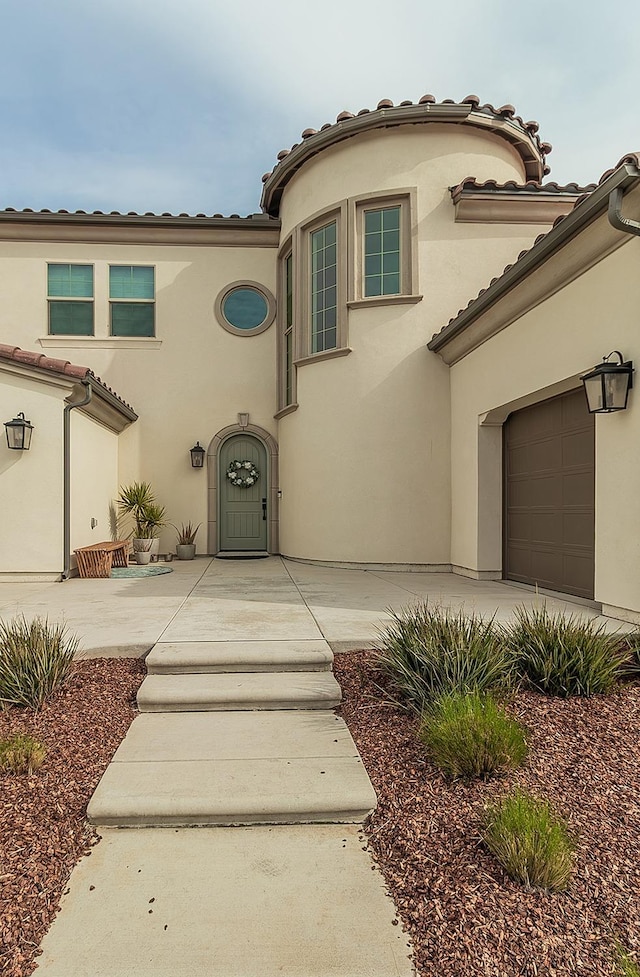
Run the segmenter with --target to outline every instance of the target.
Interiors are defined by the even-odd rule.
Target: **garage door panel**
[[[510,503],[513,508],[537,508],[542,506],[551,507],[561,507],[563,498],[562,482],[554,475],[537,475],[529,477],[513,479],[511,484],[512,492]]]
[[[562,507],[583,506],[593,510],[595,498],[593,471],[586,471],[566,473],[562,475],[562,484],[561,503]]]
[[[588,542],[591,533],[593,529],[593,518],[590,512],[583,513],[579,512],[565,512],[562,517],[561,530],[560,529],[561,540],[564,546],[578,547],[583,550],[588,554],[593,553],[593,548]]]
[[[594,557],[594,512],[595,428],[593,416],[588,413],[582,390],[522,410],[510,416],[504,428],[505,452],[505,539],[504,543],[505,577],[551,589],[588,597],[593,597]]]
[[[583,466],[585,457],[589,457],[592,438],[591,432],[587,431],[581,431],[562,436],[561,444],[561,467],[566,468]]]

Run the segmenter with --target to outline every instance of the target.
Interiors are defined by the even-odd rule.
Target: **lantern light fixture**
[[[19,412],[17,416],[10,421],[5,422],[6,435],[8,448],[15,450],[29,450],[32,436],[33,426],[29,420],[26,420],[23,412]]]
[[[193,468],[203,468],[204,465],[205,449],[198,442],[190,449],[191,463]]]
[[[632,387],[633,366],[632,361],[625,361],[621,351],[615,350],[603,358],[602,363],[598,364],[587,374],[581,377],[584,387],[587,400],[588,409],[590,413],[607,413],[626,409],[629,391]],[[619,362],[609,362],[612,356],[617,356]]]

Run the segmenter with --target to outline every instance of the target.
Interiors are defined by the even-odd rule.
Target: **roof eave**
[[[606,211],[611,191],[618,188],[626,190],[640,180],[640,169],[632,163],[624,163],[583,200],[520,259],[496,280],[464,310],[430,340],[426,347],[432,351],[439,353],[456,337],[535,269],[544,263],[573,237]]]

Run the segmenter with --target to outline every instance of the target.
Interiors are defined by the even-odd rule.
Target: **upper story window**
[[[294,401],[294,394],[293,390],[294,382],[293,348],[293,256],[291,252],[284,260],[284,282],[285,304],[284,328],[283,332],[284,340],[284,374],[283,381],[284,406],[290,406]]]
[[[215,315],[220,325],[230,333],[240,336],[255,336],[267,330],[275,318],[276,310],[275,298],[265,286],[253,281],[237,281],[229,284],[218,294],[215,305]]]
[[[365,209],[364,214],[364,288],[363,292],[365,297],[388,295],[396,295],[401,293],[401,246],[400,229],[401,209],[399,205],[380,209]]]
[[[333,221],[314,231],[310,234],[311,248],[311,353],[322,352],[337,348],[338,291],[337,275],[338,263],[337,222]]]
[[[406,190],[376,193],[367,197],[352,198],[351,215],[355,247],[350,269],[349,302],[376,305],[420,301],[417,292],[417,263],[415,190]]]
[[[111,336],[153,337],[155,333],[155,270],[153,266],[111,265],[109,269],[109,291]]]
[[[50,263],[48,267],[48,314],[50,335],[69,335],[92,336],[94,331],[94,285],[92,265],[82,264]]]

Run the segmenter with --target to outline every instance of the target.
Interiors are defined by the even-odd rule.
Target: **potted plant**
[[[159,548],[158,529],[164,525],[165,509],[157,503],[154,493],[149,482],[133,482],[130,486],[121,487],[117,504],[122,516],[131,516],[135,524],[135,529],[133,533],[133,550],[135,555],[138,551],[147,552],[146,541],[151,540],[149,551],[150,556],[157,556]]]
[[[135,560],[138,565],[146,565],[150,563],[152,553],[151,552],[153,542],[153,538],[139,538],[137,541],[138,547],[135,551]]]
[[[176,552],[178,559],[183,560],[191,560],[195,558],[196,547],[195,544],[195,538],[199,528],[200,524],[194,528],[189,521],[187,524],[183,524],[180,528],[174,527],[177,531],[178,537]]]

